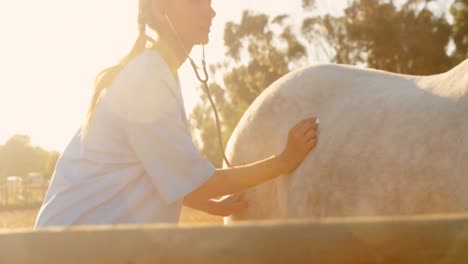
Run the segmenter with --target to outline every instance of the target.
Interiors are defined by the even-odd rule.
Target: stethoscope
[[[165,11],[164,15],[174,34],[178,40],[191,64],[197,78],[203,86],[204,89],[208,97],[211,106],[214,113],[216,122],[218,138],[219,142],[219,146],[223,156],[223,159],[228,167],[232,167],[225,154],[225,150],[223,144],[219,118],[218,112],[208,87],[209,76],[208,72],[206,68],[205,53],[204,44],[202,47],[202,64],[203,78],[199,72],[199,68],[190,56],[182,42],[179,35]]]
[[[211,105],[213,111],[215,116],[218,137],[220,149],[222,153],[223,157],[224,160],[227,166],[231,168],[231,165],[226,156],[225,153],[220,126],[220,123],[218,113],[210,92],[208,85],[209,75],[206,68],[205,53],[204,44],[202,47],[202,68],[204,76],[204,78],[202,78],[198,70],[198,68],[194,61],[189,57],[188,58],[198,80],[202,83]]]

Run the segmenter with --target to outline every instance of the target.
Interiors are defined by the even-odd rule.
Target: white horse
[[[291,175],[285,175],[247,192],[245,197],[250,203],[250,208],[228,220],[258,219],[340,217],[355,216],[382,216],[468,212],[468,60],[448,72],[431,76],[412,76],[339,65],[322,65],[309,67],[290,73],[274,83],[257,98],[243,116],[228,143],[227,155],[234,166],[249,163],[280,153],[286,142],[288,129],[301,119],[313,116],[320,117],[319,139],[318,145]]]

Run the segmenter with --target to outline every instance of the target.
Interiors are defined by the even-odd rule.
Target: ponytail
[[[107,89],[126,64],[134,58],[144,50],[148,41],[154,43],[152,39],[146,35],[146,27],[148,19],[147,16],[150,8],[147,8],[148,0],[140,0],[139,3],[138,26],[138,37],[129,53],[117,64],[101,71],[97,76],[94,83],[94,90],[85,121],[81,129],[82,139],[87,133],[97,105]]]

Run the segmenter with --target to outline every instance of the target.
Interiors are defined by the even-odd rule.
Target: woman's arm
[[[242,199],[242,194],[235,194],[221,200],[215,200],[217,201],[212,200],[196,201],[192,201],[188,199],[184,199],[184,206],[199,210],[212,215],[221,216],[229,216],[236,212],[248,208],[248,202]]]
[[[258,185],[283,174],[287,174],[295,169],[315,146],[317,141],[316,134],[317,127],[316,118],[310,118],[300,122],[291,129],[288,134],[288,140],[286,148],[280,155],[271,157],[264,160],[247,165],[224,169],[217,169],[213,176],[202,185],[184,198],[190,203],[194,203],[225,195],[243,192],[252,187]]]

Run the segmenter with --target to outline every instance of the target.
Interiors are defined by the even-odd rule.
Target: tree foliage
[[[344,16],[338,17],[327,15],[307,18],[303,23],[302,32],[312,43],[320,42],[323,49],[329,57],[331,62],[364,65],[368,67],[406,74],[433,74],[448,70],[454,65],[454,59],[446,52],[452,35],[452,29],[446,19],[444,14],[437,14],[429,8],[429,4],[435,2],[434,0],[421,1],[415,0],[408,1],[400,7],[396,6],[393,1],[371,0],[355,0],[344,10]]]
[[[453,38],[456,48],[454,54],[455,61],[460,61],[465,59],[468,55],[468,0],[455,0],[452,6],[450,11],[454,19],[453,28]]]
[[[7,176],[25,176],[32,172],[38,172],[45,176],[50,178],[53,172],[57,160],[60,153],[47,151],[39,147],[32,146],[31,144],[30,137],[26,135],[13,135],[4,145],[0,145],[0,178],[3,178]]]

